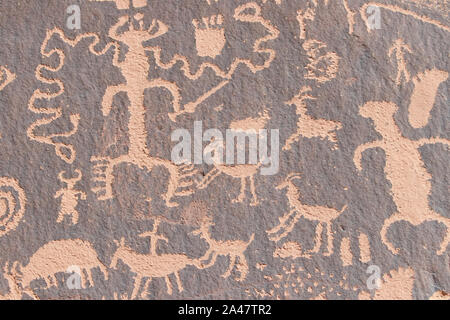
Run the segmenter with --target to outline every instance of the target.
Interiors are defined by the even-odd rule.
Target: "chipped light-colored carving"
[[[134,282],[134,288],[130,299],[137,299],[140,295],[140,289],[143,284],[146,293],[152,280],[154,278],[164,278],[166,283],[168,295],[172,295],[173,291],[169,276],[174,274],[179,292],[184,290],[180,277],[179,272],[189,265],[195,266],[199,269],[204,268],[198,260],[192,259],[183,254],[156,254],[156,245],[158,240],[169,241],[164,236],[156,234],[159,222],[156,221],[152,232],[147,232],[140,235],[140,237],[150,237],[150,252],[147,254],[142,254],[135,251],[131,248],[125,245],[124,237],[118,244],[118,248],[113,256],[110,267],[116,269],[119,260],[129,267],[136,276]]]
[[[241,131],[254,130],[256,131],[264,129],[270,119],[267,109],[263,109],[265,110],[261,113],[260,113],[258,117],[249,117],[244,119],[232,121],[229,126],[230,129],[236,131]]]
[[[30,286],[32,281],[42,279],[45,281],[47,288],[50,288],[52,284],[57,285],[57,280],[55,275],[58,273],[65,273],[72,266],[77,266],[83,271],[80,275],[84,289],[88,287],[88,282],[92,287],[94,283],[92,276],[92,269],[99,268],[103,274],[106,281],[108,278],[108,273],[106,268],[102,262],[98,259],[96,252],[90,243],[86,241],[78,239],[70,239],[68,240],[60,240],[52,241],[44,245],[35,252],[29,260],[28,264],[21,266],[18,262],[12,272],[15,279],[17,280],[24,292],[34,296],[33,292]],[[83,274],[86,273],[87,277]]]
[[[395,58],[397,65],[397,75],[395,81],[397,85],[400,85],[403,74],[406,83],[410,81],[410,75],[407,69],[404,53],[412,53],[411,48],[401,39],[397,39],[389,50],[388,54],[391,58],[395,52]]]
[[[402,268],[402,267],[397,270],[393,270],[383,276],[383,277],[380,289],[376,289],[374,293],[372,293],[365,291],[361,292],[358,297],[361,300],[413,300],[413,292],[415,276],[414,270],[410,268]]]
[[[448,72],[435,69],[431,69],[417,75],[413,80],[414,88],[408,110],[408,119],[412,127],[417,128],[422,128],[427,125],[430,117],[430,113],[434,105],[439,86],[448,79]]]
[[[22,291],[19,286],[19,285],[10,270],[10,266],[7,262],[3,269],[3,276],[7,282],[9,287],[9,291],[7,294],[3,295],[0,294],[0,300],[21,300],[22,298]],[[13,269],[14,267],[15,266],[11,266]]]
[[[386,159],[385,171],[386,177],[390,182],[392,196],[398,211],[384,221],[381,231],[382,240],[392,253],[398,254],[399,250],[393,246],[387,237],[387,232],[390,226],[396,222],[405,221],[417,226],[427,221],[435,221],[444,224],[447,230],[437,255],[443,255],[450,241],[450,219],[440,215],[430,208],[428,201],[431,191],[431,175],[426,169],[418,149],[423,145],[440,143],[449,146],[450,140],[439,138],[424,138],[417,140],[411,140],[403,136],[394,119],[394,115],[398,109],[396,104],[389,102],[377,102],[373,101],[365,104],[360,108],[360,114],[364,117],[372,120],[376,131],[383,139],[366,143],[356,148],[353,161],[358,171],[362,170],[361,162],[362,154],[365,150],[373,148],[380,148],[384,150]]]
[[[353,257],[350,244],[350,238],[346,237],[343,237],[341,241],[340,253],[340,257],[342,264],[344,267],[352,265]]]
[[[311,79],[316,81],[320,84],[327,82],[335,78],[339,68],[339,57],[336,53],[328,51],[323,52],[327,45],[320,41],[312,39],[313,40],[306,40],[302,45],[308,56],[309,63],[306,67],[308,72],[305,76],[306,79]]]
[[[371,252],[370,243],[367,234],[364,233],[360,233],[358,239],[359,246],[360,252],[360,261],[363,263],[367,263],[371,261]]]
[[[428,299],[431,300],[450,300],[450,294],[444,291],[437,291],[433,293],[433,295]]]
[[[300,39],[306,39],[306,20],[313,21],[315,17],[315,13],[314,9],[310,8],[305,9],[307,10],[303,10],[299,9],[297,12],[297,16],[296,18],[299,24],[300,33],[299,34]]]
[[[346,12],[347,21],[349,26],[348,32],[350,33],[348,34],[353,34],[355,22],[355,17],[356,13],[352,10],[350,8],[348,2],[348,0],[342,0],[343,5]]]
[[[342,124],[340,122],[321,119],[315,119],[307,114],[308,111],[305,100],[315,100],[316,98],[307,93],[311,91],[311,87],[307,86],[303,86],[295,97],[285,103],[288,105],[296,105],[296,113],[299,117],[297,123],[297,132],[291,135],[287,140],[282,150],[290,150],[293,143],[298,142],[301,136],[308,138],[318,137],[323,140],[328,140],[332,142],[336,145],[337,144],[336,131],[342,128]]]
[[[206,241],[209,247],[206,253],[199,260],[211,261],[203,265],[203,268],[208,268],[214,265],[219,256],[228,256],[230,259],[228,268],[222,276],[224,278],[229,278],[234,267],[239,271],[240,277],[235,280],[238,281],[244,281],[248,273],[248,263],[244,253],[247,249],[254,239],[254,234],[252,234],[247,242],[240,240],[234,240],[222,241],[213,239],[210,234],[210,227],[214,225],[210,217],[206,216],[202,222],[200,228],[192,232],[193,235],[199,236]]]
[[[416,19],[425,23],[431,24],[444,31],[450,32],[450,27],[438,21],[409,10],[403,8],[398,6],[387,4],[380,3],[376,2],[369,2],[362,5],[360,9],[360,13],[362,18],[366,25],[368,33],[372,31],[367,15],[367,8],[373,6],[382,8],[388,10],[392,12],[401,14],[412,17]]]
[[[346,210],[347,204],[339,211],[335,209],[321,206],[312,206],[304,204],[299,200],[300,192],[298,188],[294,185],[293,180],[302,178],[299,173],[292,173],[286,178],[284,182],[277,186],[277,190],[287,189],[287,196],[291,210],[279,219],[279,224],[267,232],[271,240],[277,242],[286,237],[291,232],[298,221],[302,217],[311,221],[318,221],[315,232],[315,244],[312,250],[305,253],[308,254],[318,253],[320,250],[322,242],[322,235],[323,227],[326,227],[327,241],[327,252],[323,255],[328,256],[333,253],[333,241],[332,222]]]
[[[281,5],[282,1],[283,0],[271,0],[274,1],[277,5]],[[265,4],[268,0],[263,0],[261,1]],[[219,0],[215,0],[217,1]]]
[[[46,36],[40,49],[42,56],[50,59],[56,53],[58,63],[56,68],[45,64],[41,64],[36,68],[35,75],[40,82],[49,86],[55,86],[59,89],[55,91],[36,89],[33,93],[28,103],[28,109],[34,113],[44,116],[31,124],[27,130],[27,135],[30,139],[40,143],[52,145],[55,149],[56,155],[67,163],[71,164],[75,160],[76,152],[72,145],[55,141],[55,139],[63,138],[67,138],[73,135],[77,132],[80,118],[80,114],[73,114],[69,117],[72,129],[67,132],[51,134],[45,136],[36,134],[35,130],[49,125],[63,116],[63,107],[43,107],[39,108],[35,106],[36,100],[51,100],[63,94],[65,90],[63,82],[55,78],[48,78],[43,75],[43,72],[48,72],[55,73],[61,70],[64,65],[65,57],[63,50],[56,48],[49,50],[47,47],[49,42],[54,36],[58,36],[66,44],[74,48],[81,40],[94,38],[89,45],[89,51],[93,54],[99,56],[104,54],[112,47],[118,45],[114,43],[108,43],[103,50],[97,51],[95,48],[100,41],[99,37],[94,33],[87,33],[79,35],[73,40],[67,38],[62,30],[55,28],[51,30],[48,30]]]
[[[181,215],[181,222],[184,224],[192,226],[199,226],[202,220],[208,213],[208,207],[206,202],[204,201],[198,200],[194,200],[183,211]]]
[[[163,69],[170,69],[179,63],[181,63],[180,69],[187,78],[191,80],[198,80],[208,68],[218,77],[224,79],[223,81],[211,89],[206,91],[202,96],[195,101],[185,104],[182,110],[179,105],[174,105],[174,112],[169,114],[169,118],[174,121],[179,116],[186,113],[193,113],[200,104],[213,94],[215,93],[229,82],[225,80],[230,80],[237,69],[241,64],[246,65],[253,74],[263,70],[269,68],[276,55],[276,51],[269,48],[262,48],[265,43],[277,39],[279,35],[279,31],[267,20],[262,17],[260,6],[255,1],[236,7],[233,18],[237,21],[262,25],[269,34],[257,39],[253,45],[253,52],[267,57],[262,64],[256,65],[249,59],[245,59],[237,57],[233,60],[228,68],[222,69],[216,64],[209,62],[203,62],[194,73],[187,58],[179,54],[175,54],[168,62],[163,62],[161,58],[161,53],[162,49],[159,47],[146,47],[145,50],[153,53],[156,65]]]
[[[207,57],[214,58],[219,55],[220,55],[226,43],[225,32],[223,26],[223,16],[219,14],[209,17],[203,17],[200,23],[196,18],[192,22],[195,28],[195,35],[197,54],[202,57]]]
[[[280,258],[285,259],[289,258],[293,259],[300,258],[310,258],[310,254],[304,254],[303,251],[301,244],[297,242],[289,241],[284,243],[283,243],[282,247],[278,247],[274,252],[273,256],[276,258]]]
[[[9,84],[16,79],[16,75],[6,68],[6,66],[0,66],[0,91],[1,91]]]
[[[15,230],[22,219],[25,212],[26,206],[26,196],[24,190],[20,186],[17,180],[7,177],[0,177],[0,237],[4,236],[4,235],[13,230]]]
[[[146,140],[148,136],[145,123],[144,91],[149,88],[165,88],[172,94],[174,106],[178,106],[181,98],[178,87],[173,83],[159,78],[151,80],[147,79],[150,66],[143,46],[143,42],[156,38],[166,33],[168,29],[161,21],[154,20],[148,30],[144,29],[142,15],[138,14],[134,16],[139,24],[139,29],[135,29],[133,23],[128,24],[130,29],[121,34],[117,33],[118,28],[128,23],[128,16],[122,16],[116,25],[111,28],[109,34],[111,38],[127,45],[128,50],[123,61],[118,60],[120,50],[116,47],[113,65],[119,68],[127,83],[107,87],[102,103],[102,111],[104,116],[109,116],[114,96],[120,92],[126,92],[130,101],[130,105],[128,109],[130,115],[128,123],[129,149],[127,154],[112,159],[108,157],[95,156],[90,159],[94,162],[94,181],[100,184],[92,189],[98,196],[99,200],[113,199],[112,186],[114,180],[114,168],[123,163],[133,164],[143,170],[152,171],[154,167],[164,167],[170,175],[167,192],[163,197],[168,207],[174,207],[179,205],[171,200],[176,196],[186,196],[193,193],[193,187],[190,191],[188,187],[193,186],[192,176],[196,173],[193,166],[177,166],[169,160],[150,156]]]
[[[130,0],[91,0],[89,1],[100,2],[114,2],[116,5],[117,9],[121,10],[125,10],[130,8]],[[141,8],[147,6],[147,0],[132,0],[131,3],[133,8]]]
[[[254,178],[262,164],[262,160],[256,164],[241,164],[231,165],[223,164],[222,159],[218,159],[218,153],[215,153],[214,162],[214,166],[197,185],[198,189],[204,189],[217,177],[222,174],[241,180],[241,185],[240,192],[237,198],[232,200],[235,203],[243,203],[246,197],[246,192],[247,180],[249,181],[250,191],[252,195],[251,206],[256,206],[260,204],[257,196]],[[266,109],[256,118],[251,117],[240,120],[236,120],[230,123],[230,129],[236,132],[251,132],[255,134],[265,127],[270,118]],[[215,141],[210,144],[210,146],[214,146],[215,151],[221,149],[223,152],[223,145],[222,141]]]
[[[70,216],[72,224],[78,224],[79,214],[76,208],[79,200],[86,200],[86,195],[84,192],[80,191],[74,189],[77,182],[81,180],[82,174],[80,170],[76,169],[75,171],[77,176],[73,178],[65,178],[64,176],[65,172],[63,171],[59,173],[58,177],[60,181],[66,184],[66,186],[57,191],[54,197],[57,199],[61,197],[61,202],[60,209],[58,215],[57,221],[58,223],[62,222],[65,216]]]

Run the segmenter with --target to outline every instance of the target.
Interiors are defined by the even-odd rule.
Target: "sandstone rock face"
[[[450,142],[449,65],[450,38],[448,1],[272,0],[133,0],[68,0],[28,1],[2,0],[0,6],[0,298],[9,299],[442,299],[450,292],[450,244],[449,146]]]

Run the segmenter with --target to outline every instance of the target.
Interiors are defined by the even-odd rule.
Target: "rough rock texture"
[[[449,144],[450,140],[449,71],[450,33],[448,1],[442,0],[361,1],[357,0],[168,0],[162,1],[0,0],[0,297],[7,299],[219,299],[412,299],[447,298],[450,290],[450,247]],[[170,155],[177,142],[170,139],[175,129],[186,129],[193,135],[194,121],[202,121],[202,132],[215,127],[225,136],[225,129],[268,129],[273,161],[277,152],[269,131],[279,129],[279,169],[275,174],[262,175],[261,155],[257,164],[237,165],[209,164],[175,165]],[[75,30],[77,10],[68,6],[80,6],[80,28]]]

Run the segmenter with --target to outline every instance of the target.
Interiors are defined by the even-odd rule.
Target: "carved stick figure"
[[[398,86],[401,82],[402,73],[405,79],[405,83],[410,81],[410,76],[406,66],[406,64],[404,56],[404,52],[412,53],[412,51],[409,46],[404,43],[402,39],[397,39],[394,43],[392,47],[390,48],[388,53],[390,58],[395,52],[395,56],[397,63],[397,70],[396,83]]]
[[[447,229],[445,237],[437,254],[440,255],[444,253],[450,241],[450,219],[442,216],[431,209],[428,203],[428,198],[431,192],[431,176],[426,169],[418,149],[423,145],[440,143],[450,145],[450,141],[442,138],[424,138],[414,141],[404,137],[394,121],[394,115],[398,108],[396,104],[389,102],[369,102],[361,107],[360,114],[364,117],[372,119],[376,130],[381,135],[383,139],[366,143],[357,147],[353,159],[357,169],[362,171],[361,162],[362,154],[365,150],[378,147],[384,149],[386,160],[385,171],[386,177],[391,183],[392,196],[398,211],[385,220],[381,232],[382,242],[396,255],[399,251],[387,239],[388,228],[394,223],[400,221],[406,221],[416,226],[428,221],[436,221],[444,224]]]
[[[59,180],[65,183],[66,187],[61,189],[56,192],[55,197],[56,199],[61,197],[61,204],[57,220],[58,223],[62,222],[63,218],[67,215],[72,218],[72,224],[77,224],[79,215],[76,209],[79,199],[86,200],[86,194],[81,191],[75,190],[74,187],[77,182],[81,180],[82,175],[80,170],[76,169],[77,177],[69,179],[64,177],[64,171],[60,172],[58,176]]]

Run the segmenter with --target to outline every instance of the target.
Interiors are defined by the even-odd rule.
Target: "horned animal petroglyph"
[[[206,216],[202,221],[199,229],[192,232],[193,235],[199,236],[207,242],[209,246],[209,248],[202,258],[198,259],[201,261],[205,260],[206,261],[210,260],[210,262],[203,265],[203,268],[209,268],[215,264],[218,256],[227,256],[230,258],[229,265],[222,277],[227,278],[231,275],[233,268],[239,266],[240,276],[236,281],[243,281],[246,277],[248,273],[248,263],[244,253],[255,238],[253,233],[247,242],[240,240],[219,241],[212,238],[209,229],[213,224],[210,217]]]
[[[146,293],[153,278],[164,278],[167,286],[167,293],[172,296],[173,291],[169,276],[174,274],[179,292],[184,290],[180,277],[179,272],[189,265],[195,266],[199,269],[205,268],[198,260],[192,259],[183,254],[156,254],[156,245],[158,240],[169,241],[163,236],[156,234],[159,222],[155,221],[153,231],[140,234],[140,237],[150,237],[150,252],[147,254],[138,253],[131,248],[125,245],[125,241],[123,237],[118,244],[118,248],[113,256],[110,267],[116,269],[119,260],[129,267],[136,275],[133,292],[131,298],[137,298],[139,294],[141,285],[143,285]]]
[[[271,241],[279,241],[287,236],[293,229],[295,225],[301,217],[311,221],[317,221],[318,223],[315,232],[315,244],[312,250],[311,250],[305,254],[318,253],[321,247],[322,241],[322,235],[323,227],[326,226],[327,242],[327,252],[323,255],[328,256],[333,253],[333,243],[332,222],[346,210],[347,204],[339,211],[335,209],[321,206],[313,206],[304,204],[299,200],[300,194],[298,187],[294,185],[293,180],[301,178],[300,174],[294,173],[288,176],[283,183],[277,186],[277,190],[287,189],[287,197],[291,208],[290,212],[279,218],[280,224],[267,232]]]
[[[250,186],[250,191],[252,195],[252,199],[250,205],[257,206],[259,203],[257,196],[254,178],[262,164],[262,158],[257,164],[238,164],[234,165],[224,164],[222,159],[219,158],[219,154],[223,154],[223,141],[213,141],[210,145],[213,149],[222,151],[222,152],[216,152],[213,158],[214,164],[214,168],[208,172],[202,180],[198,183],[197,187],[200,189],[204,189],[217,177],[221,174],[224,174],[241,180],[241,185],[240,192],[237,198],[232,201],[235,203],[242,203],[246,197],[245,192],[248,178]],[[249,118],[233,121],[229,128],[237,132],[252,132],[256,134],[260,130],[264,128],[270,118],[266,109],[256,118]]]
[[[327,139],[336,144],[337,140],[335,131],[341,129],[342,127],[341,123],[339,122],[322,119],[315,119],[306,113],[308,112],[305,100],[315,100],[316,98],[307,93],[312,90],[311,87],[303,86],[295,97],[286,103],[288,105],[296,105],[296,114],[298,115],[297,132],[291,135],[287,140],[282,150],[290,150],[293,143],[298,141],[302,136],[308,138],[317,137],[324,140]]]

